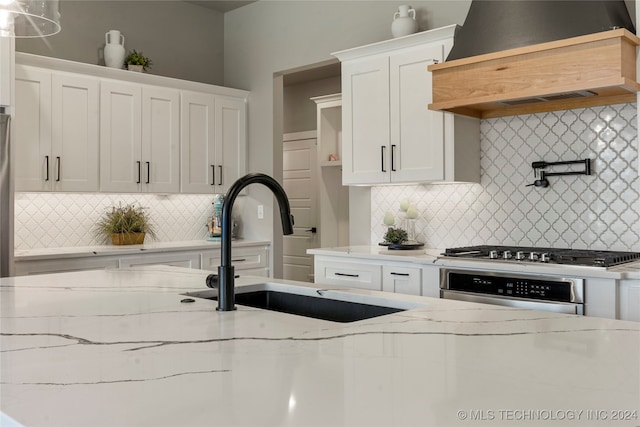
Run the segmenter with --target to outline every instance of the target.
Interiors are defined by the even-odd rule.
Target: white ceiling
[[[185,1],[218,11],[224,13],[241,7],[254,2],[258,0],[185,0]]]

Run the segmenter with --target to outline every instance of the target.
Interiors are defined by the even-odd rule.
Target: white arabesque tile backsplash
[[[427,247],[438,248],[485,244],[492,244],[630,251],[640,251],[640,181],[638,173],[638,152],[636,103],[481,120],[481,184],[445,184],[373,187],[371,194],[371,243],[381,242],[386,229],[382,223],[385,212],[390,211],[398,217],[400,202],[407,197],[417,208],[420,215],[416,223],[416,235]],[[549,162],[581,159],[592,158],[592,175],[549,177],[550,185],[547,189],[529,186],[535,179],[531,162],[543,160]],[[549,171],[578,170],[582,165],[555,167]]]
[[[156,228],[158,241],[180,241],[205,239],[207,235],[206,220],[213,212],[212,203],[214,195],[185,195],[117,194],[55,193],[16,193],[15,198],[15,249],[28,249],[79,246],[89,246],[101,244],[93,232],[93,227],[98,218],[113,206],[132,203],[146,208]]]

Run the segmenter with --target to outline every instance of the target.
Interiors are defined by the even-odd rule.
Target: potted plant
[[[152,62],[150,58],[146,57],[142,52],[137,52],[135,49],[130,51],[125,59],[125,63],[127,64],[127,68],[132,71],[144,72],[148,71],[151,67]]]
[[[156,233],[149,216],[142,207],[137,207],[133,204],[124,205],[120,204],[113,207],[100,218],[95,227],[96,233],[106,244],[110,239],[113,245],[142,244],[147,233],[152,238],[156,239]]]

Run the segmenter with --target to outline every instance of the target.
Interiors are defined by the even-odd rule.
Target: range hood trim
[[[616,29],[608,31],[496,52],[434,64],[428,67],[433,79],[433,101],[429,106],[429,110],[446,111],[479,118],[486,118],[630,102],[635,102],[640,86],[636,80],[636,48],[640,43],[640,39],[626,29]],[[511,74],[510,68],[517,68],[516,63],[526,61],[539,61],[548,58],[563,56],[566,51],[576,55],[584,54],[584,63],[589,64],[594,71],[600,66],[612,67],[616,75],[582,79],[583,75],[571,82],[563,81],[556,84],[548,75],[563,75],[546,70],[539,75],[523,71],[521,75]],[[553,96],[582,91],[596,92],[595,96],[549,101],[532,102],[514,106],[510,106],[503,103],[533,98]],[[619,57],[613,65],[609,57],[599,64],[597,55],[590,56],[589,51],[603,50],[603,44],[612,44],[619,49]],[[537,83],[524,88],[518,87],[510,88],[508,83],[514,81],[529,81]],[[459,85],[462,80],[466,85]],[[459,94],[466,91],[465,96]]]

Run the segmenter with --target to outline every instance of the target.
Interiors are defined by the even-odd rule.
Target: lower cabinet
[[[246,275],[269,277],[269,250],[268,246],[247,246],[243,247],[232,248],[232,263],[236,273],[241,272]],[[221,249],[215,249],[203,253],[203,264],[202,269],[209,270],[216,272],[218,267],[221,263]]]
[[[415,295],[422,295],[438,297],[438,267],[424,266],[407,262],[400,262],[360,259],[352,261],[338,256],[315,255],[314,259],[315,277],[315,284],[347,287]]]
[[[371,264],[363,262],[338,262],[334,257],[323,257],[315,256],[314,261],[315,283],[318,284],[355,288],[382,291],[382,283],[381,268],[379,264]]]
[[[640,280],[620,280],[619,305],[619,317],[621,320],[640,321]]]
[[[197,269],[201,269],[202,263],[202,252],[173,252],[171,253],[159,253],[137,256],[128,256],[120,259],[118,267],[123,268],[138,266],[153,265],[158,265],[156,264]]]
[[[122,268],[151,265],[163,265],[215,271],[220,264],[221,256],[220,248],[207,249],[196,250],[176,250],[145,252],[124,255],[110,254],[72,257],[64,256],[33,260],[21,260],[18,256],[15,263],[15,272],[17,276],[114,268]],[[269,246],[264,244],[251,244],[244,246],[240,246],[232,249],[232,260],[236,273],[241,272],[246,275],[269,277]]]

